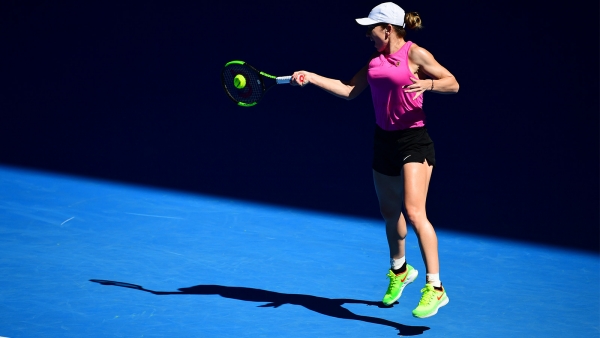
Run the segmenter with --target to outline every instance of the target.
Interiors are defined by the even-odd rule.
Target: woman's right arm
[[[320,88],[333,95],[347,100],[351,100],[358,96],[368,85],[367,76],[368,65],[365,65],[362,69],[358,71],[350,81],[343,81],[327,78],[314,73],[303,71],[298,71],[293,73],[291,83],[293,85],[297,85],[302,87],[310,83]],[[304,82],[299,82],[298,80],[301,75],[304,75]]]

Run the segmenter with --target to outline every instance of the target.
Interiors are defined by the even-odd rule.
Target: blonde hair
[[[404,22],[405,20],[405,28],[401,26],[392,25],[396,33],[399,38],[403,38],[406,36],[406,28],[407,29],[411,29],[415,30],[423,28],[422,21],[419,14],[416,12],[409,12],[405,14]]]

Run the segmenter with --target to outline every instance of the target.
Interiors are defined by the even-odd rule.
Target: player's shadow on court
[[[344,304],[364,304],[368,306],[386,307],[380,302],[349,299],[333,299],[322,297],[300,294],[289,294],[244,287],[237,287],[214,285],[200,285],[177,289],[180,291],[155,291],[144,288],[138,285],[113,281],[92,279],[89,281],[105,285],[111,285],[134,289],[151,293],[157,295],[219,295],[223,297],[237,300],[266,303],[257,307],[270,307],[277,308],[286,304],[302,306],[309,310],[328,316],[343,319],[357,320],[375,324],[384,325],[399,330],[399,335],[408,336],[421,334],[430,328],[423,326],[409,326],[378,318],[358,315],[341,306]]]

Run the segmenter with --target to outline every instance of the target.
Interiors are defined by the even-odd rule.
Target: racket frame
[[[265,92],[273,86],[266,87],[265,82],[262,78],[266,78],[274,80],[276,84],[289,84],[291,81],[291,76],[284,76],[278,77],[258,70],[249,64],[244,61],[238,60],[232,60],[234,61],[227,62],[223,68],[223,70],[228,66],[233,64],[237,64],[246,66],[261,76],[260,83],[262,90],[261,100],[265,93]],[[241,107],[251,107],[257,104],[259,101],[248,103],[240,102],[234,99],[227,89],[224,83],[224,78],[222,74],[222,78],[223,86],[228,96]]]

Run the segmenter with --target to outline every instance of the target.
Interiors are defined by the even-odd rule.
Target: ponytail
[[[410,29],[415,30],[423,28],[422,23],[420,16],[417,12],[407,12],[404,19],[406,29]],[[406,31],[404,27],[395,25],[392,25],[396,33],[399,38],[404,38],[406,35]]]
[[[420,17],[418,13],[416,12],[410,12],[405,14],[405,27],[408,29],[421,29],[422,27],[422,22]]]

